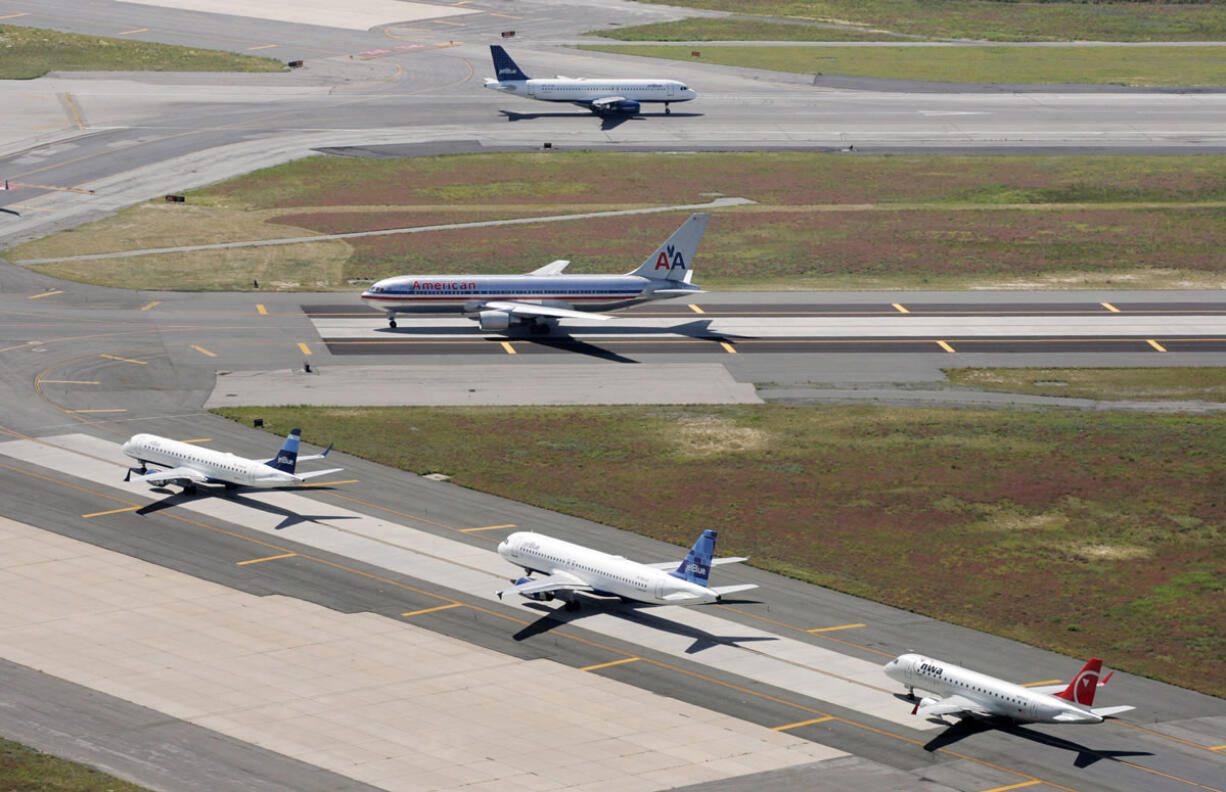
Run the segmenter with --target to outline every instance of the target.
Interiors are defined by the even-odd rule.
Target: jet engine
[[[488,310],[490,311],[481,311],[478,315],[478,322],[481,330],[487,331],[507,330],[512,323],[512,318],[510,314],[502,311]]]
[[[530,599],[538,601],[551,601],[555,599],[555,594],[551,592],[541,592],[539,593],[535,593],[523,595]],[[516,585],[532,582],[530,578],[524,577],[511,581]]]

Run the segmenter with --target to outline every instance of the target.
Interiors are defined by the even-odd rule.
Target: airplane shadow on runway
[[[1153,756],[1151,751],[1126,751],[1089,748],[1073,741],[1034,730],[1015,723],[1007,718],[983,718],[967,717],[958,720],[923,746],[926,751],[933,752],[977,734],[996,731],[1075,753],[1074,766],[1078,768],[1086,768],[1101,760],[1114,760],[1125,757],[1140,756]],[[915,699],[904,694],[895,694],[896,698],[913,704]],[[943,720],[932,718],[930,722],[946,724]]]
[[[556,627],[599,613],[627,620],[665,632],[693,639],[693,643],[685,650],[685,654],[694,654],[719,645],[734,646],[745,642],[779,640],[773,636],[723,636],[714,634],[648,613],[647,611],[658,606],[647,603],[613,603],[609,600],[581,597],[586,609],[568,611],[561,607],[552,608],[537,602],[528,602],[525,606],[543,613],[542,617],[515,634],[513,640],[520,641],[548,632]],[[599,607],[596,603],[609,603],[609,607]],[[734,602],[753,602],[749,600],[738,600]],[[733,599],[723,601],[732,604]]]
[[[681,118],[690,117],[701,117],[703,113],[685,112],[671,112],[639,113],[631,115],[626,114],[599,116],[588,111],[574,112],[551,112],[525,113],[516,111],[500,110],[509,122],[542,118],[599,118],[601,122],[601,130],[605,131],[613,129],[630,120],[640,121],[653,117]]]
[[[143,516],[205,497],[215,497],[220,494],[232,501],[256,510],[276,515],[284,519],[274,528],[279,531],[298,523],[325,520],[357,519],[357,515],[318,515],[300,514],[291,510],[264,503],[241,495],[229,490],[214,491],[199,491],[194,495],[188,495],[181,492],[174,492],[164,487],[153,488],[153,492],[170,493],[168,497],[145,506],[134,513]],[[276,491],[295,488],[272,488]],[[328,489],[321,487],[315,487],[312,489]]]

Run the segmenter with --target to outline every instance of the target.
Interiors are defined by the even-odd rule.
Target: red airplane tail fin
[[[1091,658],[1069,684],[1065,690],[1055,694],[1056,696],[1088,707],[1092,706],[1096,689],[1107,680],[1099,681],[1102,665],[1101,658]]]

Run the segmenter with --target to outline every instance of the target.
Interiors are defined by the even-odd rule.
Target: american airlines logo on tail
[[[680,250],[677,250],[672,244],[663,249],[659,253],[655,269],[670,269],[676,267],[686,268],[685,260]]]

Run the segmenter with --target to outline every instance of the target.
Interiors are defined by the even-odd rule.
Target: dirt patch
[[[764,430],[739,426],[729,419],[716,416],[707,416],[698,418],[684,419],[677,424],[673,436],[678,451],[686,457],[705,457],[720,454],[763,450],[769,446],[769,435]]]

